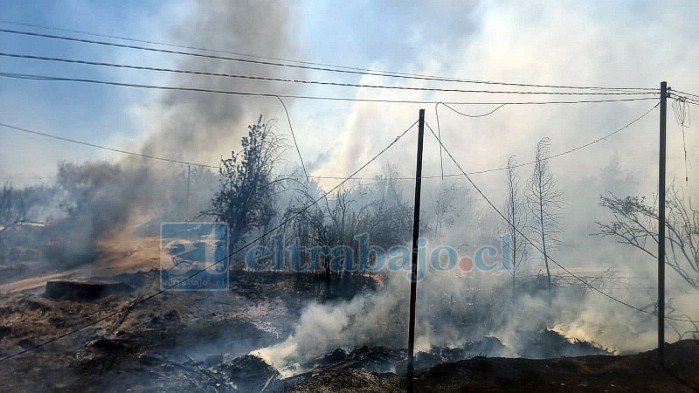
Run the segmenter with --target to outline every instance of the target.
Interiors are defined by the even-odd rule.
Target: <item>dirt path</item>
[[[143,238],[125,238],[112,240],[102,245],[103,256],[93,264],[87,264],[69,270],[32,277],[5,284],[0,285],[0,294],[6,294],[32,290],[43,287],[47,281],[57,279],[103,277],[126,273],[134,273],[138,271],[148,271],[159,267],[159,237],[147,237]]]

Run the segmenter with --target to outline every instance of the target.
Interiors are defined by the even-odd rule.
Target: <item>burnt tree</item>
[[[558,215],[562,202],[562,193],[557,190],[555,181],[550,171],[548,163],[550,152],[550,139],[546,137],[539,141],[537,145],[534,171],[529,179],[527,200],[532,217],[532,230],[535,235],[533,240],[537,245],[543,256],[547,277],[548,298],[551,303],[552,290],[551,275],[549,262],[551,249],[557,242],[555,235],[559,232]]]

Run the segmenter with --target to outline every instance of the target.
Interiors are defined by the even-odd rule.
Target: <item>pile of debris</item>
[[[486,336],[481,340],[473,342],[468,342],[459,347],[451,348],[447,347],[437,348],[433,348],[428,352],[418,352],[416,355],[416,369],[429,368],[442,363],[450,363],[479,356],[500,357],[512,357],[513,353],[511,349],[504,345],[498,338],[491,336]]]
[[[568,339],[556,331],[545,328],[533,333],[521,334],[521,343],[518,352],[520,357],[532,359],[538,359],[568,357],[575,357],[593,355],[613,355],[613,352],[610,351],[590,342],[580,340],[576,338]]]

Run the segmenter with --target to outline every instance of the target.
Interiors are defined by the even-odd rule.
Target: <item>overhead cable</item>
[[[447,82],[472,83],[511,86],[546,88],[573,89],[604,90],[640,90],[658,92],[658,88],[630,87],[575,86],[567,85],[514,83],[463,79],[433,76],[421,76],[408,74],[363,70],[342,69],[330,67],[322,67],[303,64],[292,64],[260,60],[247,59],[240,57],[223,56],[200,53],[123,44],[57,35],[47,34],[9,29],[0,29],[4,33],[75,42],[114,47],[189,56],[211,59],[223,60],[270,66],[295,68],[328,72],[359,75],[370,75],[402,79],[411,79]]]

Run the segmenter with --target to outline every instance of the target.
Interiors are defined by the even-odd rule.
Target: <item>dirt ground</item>
[[[196,367],[187,368],[183,363],[201,362],[216,356],[238,357],[262,345],[269,345],[288,335],[290,327],[288,316],[293,314],[288,303],[282,299],[251,299],[232,291],[208,293],[182,292],[164,293],[132,308],[134,300],[157,291],[156,278],[158,272],[154,270],[120,276],[139,289],[94,300],[54,299],[44,296],[39,289],[6,294],[0,307],[2,318],[0,329],[0,384],[4,391],[74,391],[78,389],[90,391],[144,391],[199,390],[202,382],[190,383],[189,378],[202,378]]]
[[[144,242],[122,242],[94,264],[0,285],[0,390],[4,392],[72,392],[269,391],[323,392],[346,391],[406,391],[405,376],[400,373],[378,373],[352,366],[347,362],[284,380],[275,370],[254,356],[246,356],[250,351],[281,341],[289,335],[304,303],[324,289],[313,282],[300,282],[296,277],[254,273],[232,276],[231,290],[212,292],[167,292],[148,298],[159,291],[157,238]],[[592,356],[540,360],[478,357],[419,370],[416,375],[415,391],[528,391],[688,392],[699,391],[699,341],[687,340],[668,345],[665,367],[659,367],[655,351],[627,356]],[[90,299],[46,297],[44,291],[46,281],[60,278],[125,283],[129,289]]]

